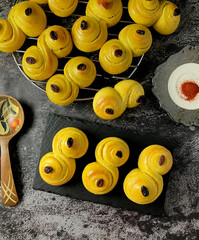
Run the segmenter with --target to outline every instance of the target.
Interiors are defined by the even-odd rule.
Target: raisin
[[[37,61],[32,57],[27,57],[26,60],[27,63],[29,64],[33,64]]]
[[[137,30],[136,32],[141,35],[144,35],[145,33],[145,31],[143,30]]]
[[[26,16],[27,16],[31,15],[32,11],[32,9],[31,8],[27,8],[25,11]]]
[[[119,49],[117,49],[116,51],[115,49],[114,55],[117,57],[121,57],[123,53],[123,51]]]
[[[107,114],[112,115],[114,114],[114,110],[110,108],[107,108],[105,111]]]
[[[179,8],[176,8],[174,11],[173,15],[176,16],[180,15],[181,13]]]
[[[137,103],[141,103],[142,102],[145,100],[145,97],[146,96],[142,95],[139,97],[138,98],[136,101]]]
[[[84,71],[86,69],[86,65],[82,63],[83,64],[79,64],[77,67],[78,70]]]
[[[148,189],[144,186],[142,186],[141,189],[141,191],[144,197],[146,197],[150,194],[149,193]]]
[[[53,170],[53,168],[49,166],[47,166],[44,168],[44,172],[48,174],[52,172]]]
[[[104,184],[104,180],[103,179],[99,179],[97,182],[97,187],[102,187]]]
[[[86,30],[88,27],[88,25],[86,21],[84,19],[81,23],[81,28],[82,30]]]
[[[73,143],[73,138],[68,138],[67,143],[67,145],[70,149],[72,147]]]
[[[124,157],[123,156],[122,151],[117,151],[116,156],[120,158]]]
[[[165,160],[165,156],[163,154],[161,157],[160,155],[159,165],[162,166],[164,164]]]
[[[51,31],[50,33],[50,37],[54,40],[57,40],[58,38],[58,36],[56,32],[55,31]]]
[[[57,85],[53,84],[50,85],[52,86],[50,86],[52,91],[56,93],[60,92],[59,91],[59,87]]]

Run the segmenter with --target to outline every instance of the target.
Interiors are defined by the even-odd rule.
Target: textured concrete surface
[[[173,54],[188,44],[194,45],[198,44],[199,34],[198,26],[199,22],[198,14],[199,4],[196,0],[174,0],[181,7],[182,15],[182,20],[177,32],[169,36],[161,36],[153,31],[153,46],[145,56],[143,61],[133,78],[142,83],[145,89],[147,98],[145,104],[135,109],[128,109],[121,118],[107,123],[109,125],[117,125],[135,130],[140,134],[158,134],[165,138],[172,138],[176,140],[176,145],[173,153],[174,163],[170,176],[165,203],[165,215],[161,217],[155,217],[148,215],[142,215],[136,212],[121,210],[98,204],[80,201],[48,193],[33,190],[32,187],[36,164],[39,157],[39,152],[44,131],[48,112],[52,112],[82,118],[87,118],[92,121],[103,122],[92,111],[92,102],[77,102],[65,107],[56,106],[50,103],[46,95],[27,81],[17,68],[11,55],[6,53],[0,53],[0,94],[8,94],[18,99],[24,108],[26,120],[23,129],[10,143],[10,149],[14,176],[20,200],[19,204],[11,209],[0,204],[0,240],[10,239],[14,240],[33,239],[43,240],[48,239],[118,239],[122,240],[131,239],[198,239],[199,233],[199,156],[199,127],[186,127],[171,120],[165,111],[161,109],[151,90],[152,86],[151,80],[153,77],[155,68]],[[0,18],[6,18],[9,11],[10,1],[0,0]]]

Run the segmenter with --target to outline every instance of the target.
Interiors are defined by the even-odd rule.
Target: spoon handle
[[[3,140],[5,141],[1,141],[1,194],[2,202],[3,204],[11,207],[16,205],[17,204],[19,200],[17,194],[13,177],[10,160],[8,144],[10,142]]]

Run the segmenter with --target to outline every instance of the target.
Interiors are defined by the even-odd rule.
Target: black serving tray
[[[94,202],[101,204],[109,205],[113,207],[136,211],[146,214],[161,215],[164,213],[164,207],[165,197],[169,174],[164,175],[164,186],[163,191],[159,198],[151,204],[141,205],[131,202],[125,195],[123,191],[123,182],[125,177],[132,169],[137,167],[138,156],[144,148],[152,144],[157,144],[167,147],[172,153],[173,147],[175,145],[172,139],[162,139],[159,135],[153,136],[151,134],[145,135],[139,134],[131,130],[117,127],[111,127],[104,124],[100,124],[84,120],[76,119],[68,117],[60,116],[50,113],[47,119],[46,131],[45,131],[41,148],[40,157],[38,160],[33,187],[34,189],[53,193],[76,199]],[[89,142],[89,148],[86,154],[81,158],[76,160],[77,169],[72,179],[67,183],[61,186],[52,186],[43,181],[39,173],[39,163],[41,158],[48,152],[52,152],[52,141],[56,133],[61,129],[68,127],[75,127],[80,129],[87,135]],[[89,163],[95,161],[95,156],[94,154],[96,145],[104,138],[111,137],[118,137],[126,141],[130,149],[130,156],[127,162],[119,168],[119,180],[115,188],[109,193],[105,195],[95,195],[87,191],[82,184],[82,172],[85,166]]]

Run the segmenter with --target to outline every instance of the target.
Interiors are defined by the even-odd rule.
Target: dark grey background
[[[17,68],[11,54],[0,52],[0,94],[8,94],[18,99],[23,106],[26,120],[23,129],[10,143],[10,149],[14,176],[20,200],[19,204],[11,209],[0,205],[0,239],[39,239],[43,240],[48,239],[196,239],[199,234],[199,206],[198,199],[199,195],[198,186],[199,179],[198,175],[199,169],[199,136],[198,127],[186,127],[171,120],[165,111],[160,108],[157,100],[152,93],[152,79],[157,66],[167,60],[170,55],[177,52],[187,45],[197,45],[199,37],[199,20],[198,16],[199,4],[197,0],[176,0],[175,3],[181,7],[181,22],[177,31],[169,36],[161,36],[153,31],[153,44],[133,78],[143,84],[146,94],[146,102],[135,109],[128,109],[120,118],[113,121],[108,121],[106,125],[117,126],[133,130],[139,134],[157,134],[164,138],[171,138],[176,140],[173,153],[174,159],[174,165],[171,172],[165,202],[165,215],[161,217],[155,217],[131,211],[125,211],[107,206],[72,199],[48,193],[33,190],[32,187],[37,161],[39,157],[42,138],[47,123],[46,118],[49,112],[85,119],[100,123],[105,121],[99,119],[93,112],[92,102],[76,102],[68,106],[56,106],[49,101],[46,95],[27,81]],[[0,0],[0,18],[7,18],[10,7],[10,1]]]

